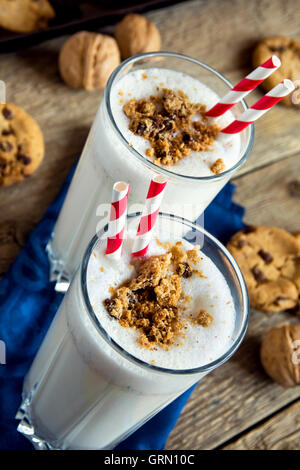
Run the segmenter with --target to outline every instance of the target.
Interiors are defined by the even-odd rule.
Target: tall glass
[[[231,168],[220,174],[202,177],[186,176],[176,173],[176,166],[171,169],[159,167],[136,151],[125,138],[116,124],[111,106],[111,91],[120,79],[130,72],[153,67],[183,72],[197,79],[222,97],[233,86],[225,77],[207,65],[189,57],[169,52],[143,54],[130,58],[121,64],[113,73],[108,82],[101,102],[64,204],[56,224],[52,238],[47,248],[51,266],[51,280],[57,280],[57,290],[66,290],[70,279],[78,266],[89,241],[107,222],[112,186],[114,182],[121,180],[128,182],[132,188],[129,200],[129,212],[139,211],[144,202],[150,179],[160,173],[169,179],[161,210],[192,220],[196,220],[229,179],[247,160],[253,143],[253,125],[248,126],[240,135],[240,150],[237,163]],[[233,108],[233,115],[237,118],[247,107],[243,100]]]
[[[24,382],[23,401],[17,416],[20,421],[18,430],[31,440],[34,446],[39,449],[111,449],[192,385],[208,373],[228,360],[240,345],[247,327],[249,310],[247,291],[243,277],[234,259],[222,244],[202,228],[186,220],[160,212],[158,222],[165,230],[165,223],[175,238],[185,237],[192,243],[202,241],[202,252],[208,256],[222,273],[230,289],[235,309],[235,325],[232,341],[225,353],[214,361],[197,368],[180,370],[168,369],[149,364],[135,357],[119,346],[106,332],[95,315],[89,299],[87,285],[87,267],[98,237],[94,237],[87,248],[80,268],[77,272]],[[129,228],[136,229],[140,214],[127,216]]]

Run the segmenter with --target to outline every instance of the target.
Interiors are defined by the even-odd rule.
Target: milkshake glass
[[[201,227],[181,218],[159,213],[157,235],[167,232],[170,239],[188,239],[191,244],[203,241],[201,251],[212,263],[222,278],[232,300],[232,334],[229,339],[220,337],[222,353],[211,361],[204,362],[199,366],[187,361],[182,369],[162,367],[145,361],[129,352],[110,336],[97,316],[90,295],[91,280],[88,276],[88,270],[99,238],[95,235],[86,250],[83,261],[72,281],[67,293],[24,381],[23,400],[16,417],[21,420],[17,429],[28,438],[37,449],[111,449],[209,372],[228,360],[240,345],[247,328],[249,311],[247,291],[243,277],[234,259],[221,243]],[[141,214],[127,216],[128,230],[135,232]],[[213,285],[212,290],[214,296],[217,288]],[[221,297],[224,292],[217,292]],[[103,236],[104,230],[98,236]]]
[[[155,70],[161,75],[158,79],[159,84],[168,71],[177,72],[180,79],[185,76],[188,81],[193,79],[200,86],[214,94],[213,105],[220,96],[225,95],[233,86],[228,80],[209,66],[189,57],[169,52],[143,54],[130,58],[122,63],[112,74],[105,89],[104,94],[84,148],[79,163],[47,249],[51,267],[51,280],[57,280],[56,290],[65,291],[73,274],[78,266],[89,241],[108,221],[109,207],[106,203],[110,200],[113,183],[121,179],[129,183],[132,189],[129,199],[129,212],[141,211],[150,179],[160,174],[167,178],[168,183],[161,210],[193,220],[199,216],[231,177],[247,160],[253,144],[253,125],[248,126],[242,133],[232,137],[239,140],[233,164],[220,174],[207,174],[203,176],[195,174],[189,170],[188,174],[183,174],[176,167],[158,166],[134,148],[117,123],[112,104],[116,88],[122,79],[125,80],[129,73]],[[247,107],[243,100],[226,115],[236,119]],[[138,81],[135,88],[143,86],[143,81]],[[224,151],[229,149],[222,143]],[[189,89],[182,90],[189,94]]]

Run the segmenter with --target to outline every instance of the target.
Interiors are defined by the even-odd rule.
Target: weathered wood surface
[[[269,165],[237,178],[233,180],[237,187],[235,197],[235,201],[245,206],[246,210],[245,220],[250,223],[280,226],[292,232],[299,230],[300,226],[300,153]]]
[[[167,442],[167,449],[214,449],[219,448],[233,438],[267,417],[296,399],[300,399],[300,388],[285,389],[274,384],[265,374],[260,364],[259,353],[262,335],[273,326],[287,322],[297,322],[297,318],[292,318],[290,314],[267,315],[260,312],[252,311],[250,325],[245,339],[241,347],[229,362],[204,378],[200,382],[186,406]],[[300,449],[300,442],[297,443]]]
[[[296,402],[294,405],[289,406],[242,437],[223,448],[225,450],[299,450],[300,434],[300,403]]]
[[[294,389],[286,390],[272,383],[264,373],[261,367],[259,359],[259,348],[262,335],[273,326],[286,322],[300,322],[289,313],[269,315],[253,311],[251,316],[249,329],[243,344],[235,356],[226,364],[202,380],[193,394],[170,437],[168,443],[168,448],[185,449],[213,449],[232,439],[236,435],[246,431],[250,427],[285,406],[290,402],[300,397],[300,386]],[[253,224],[278,225],[292,231],[299,230],[300,222],[299,196],[292,189],[292,184],[300,174],[300,159],[297,155],[272,164],[236,179],[237,188],[235,201],[247,207],[246,221]],[[300,439],[297,444],[300,450]]]
[[[32,230],[58,192],[70,168],[80,153],[101,97],[100,91],[89,92],[72,90],[61,82],[57,67],[57,56],[64,37],[40,45],[32,49],[8,55],[0,55],[0,78],[7,83],[7,99],[23,107],[37,119],[44,132],[46,144],[46,158],[36,174],[21,184],[8,188],[0,188],[0,276],[5,272]],[[257,312],[253,312],[247,337],[240,350],[228,363],[205,378],[195,390],[168,441],[168,449],[256,448],[300,448],[299,421],[299,403],[288,405],[300,398],[300,388],[285,390],[274,384],[268,379],[261,368],[258,357],[260,338],[265,331],[282,321],[300,321],[287,314],[270,316]],[[155,21],[162,34],[162,48],[187,54],[205,62],[222,72],[234,83],[251,70],[251,51],[256,43],[265,36],[282,34],[300,38],[300,2],[293,0],[221,0],[203,0],[199,1],[186,1],[181,4],[148,13],[149,18]],[[235,200],[247,207],[246,220],[250,223],[273,224],[291,230],[300,230],[299,196],[300,164],[299,111],[279,106],[264,116],[256,127],[255,145],[250,159],[234,179],[237,189]],[[247,100],[249,104],[262,95],[262,90],[258,90]],[[270,430],[270,438],[266,439],[264,434]]]

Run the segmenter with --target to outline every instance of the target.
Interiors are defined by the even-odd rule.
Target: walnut
[[[154,24],[144,16],[137,14],[127,14],[117,26],[115,35],[121,51],[122,58],[124,59],[137,54],[140,53],[159,51],[161,42],[160,33]]]
[[[261,362],[267,374],[277,383],[284,387],[292,387],[300,383],[300,325],[283,326],[271,329],[264,337],[261,348]]]
[[[98,88],[104,88],[109,77],[115,67],[119,65],[120,61],[120,52],[117,43],[114,38],[109,36],[90,32],[82,31],[71,36],[64,44],[60,52],[59,61],[59,67],[60,73],[64,81],[70,86],[74,88],[83,88],[89,91]]]

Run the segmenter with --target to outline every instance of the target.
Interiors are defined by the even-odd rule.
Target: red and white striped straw
[[[277,56],[273,55],[264,63],[258,67],[248,75],[236,85],[214,106],[206,112],[206,116],[211,117],[218,117],[222,115],[245,97],[268,77],[276,70],[278,69],[281,64],[280,60]]]
[[[228,134],[235,134],[240,132],[244,129],[250,124],[258,119],[282,99],[293,91],[295,87],[292,81],[288,79],[285,79],[259,100],[252,106],[241,114],[237,120],[235,120],[223,129],[222,128],[221,133]]]
[[[136,237],[133,245],[132,256],[135,257],[140,257],[145,255],[148,249],[152,236],[152,234],[157,218],[167,182],[165,178],[161,176],[157,176],[151,180],[145,204],[139,224],[137,231]]]
[[[129,184],[122,182],[118,182],[113,185],[111,208],[106,250],[106,255],[115,259],[119,258],[121,254],[124,232],[126,222],[127,208],[129,192]]]

